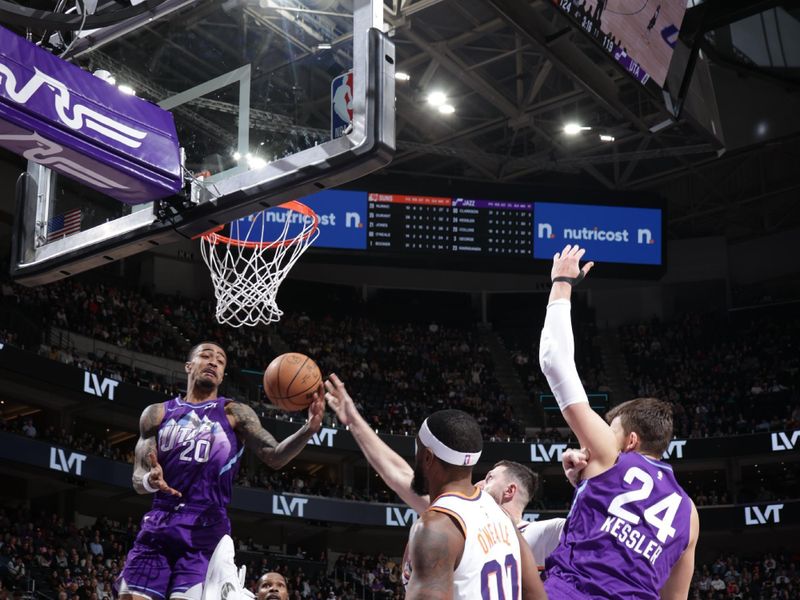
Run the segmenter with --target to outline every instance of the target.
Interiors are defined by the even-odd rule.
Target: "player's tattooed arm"
[[[162,402],[148,406],[142,413],[140,419],[140,436],[135,447],[134,470],[132,480],[135,491],[140,494],[150,493],[155,489],[180,497],[180,493],[169,486],[165,481],[163,471],[157,460],[157,433],[164,414],[164,406]],[[145,478],[150,489],[145,488]]]
[[[273,469],[280,469],[288,463],[304,449],[309,439],[319,430],[320,424],[310,417],[309,421],[296,432],[279,443],[274,436],[264,429],[259,418],[251,407],[239,402],[231,402],[226,405],[226,411],[231,418],[233,428],[243,441],[246,447],[253,451],[260,460]],[[317,398],[314,404],[323,402]],[[319,405],[313,410],[320,410]]]
[[[406,600],[453,600],[453,573],[460,561],[464,546],[464,537],[450,517],[438,512],[425,512],[415,527],[409,548],[412,573],[406,591]]]

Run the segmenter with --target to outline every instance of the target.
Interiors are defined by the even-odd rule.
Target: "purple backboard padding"
[[[174,194],[182,187],[179,144],[172,114],[145,100],[122,93],[117,88],[0,27],[0,145],[125,203],[138,204]]]

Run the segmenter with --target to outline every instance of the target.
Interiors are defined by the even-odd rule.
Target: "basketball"
[[[302,410],[308,407],[312,403],[314,393],[320,385],[322,381],[320,369],[314,361],[304,354],[289,352],[276,357],[268,366],[264,373],[263,382],[266,395],[273,404],[286,411],[291,412]]]

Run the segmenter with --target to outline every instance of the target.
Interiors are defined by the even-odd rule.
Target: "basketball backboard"
[[[195,237],[210,229],[268,207],[355,179],[388,164],[394,149],[394,47],[382,32],[383,0],[227,0],[223,2],[163,0],[154,12],[122,23],[80,34],[66,51],[72,62],[172,114],[182,155],[182,192],[147,203],[122,202],[32,161],[19,185],[12,254],[12,275],[20,282],[33,285],[56,280],[171,241]],[[54,36],[50,42],[69,44],[71,34],[63,34],[63,40]]]

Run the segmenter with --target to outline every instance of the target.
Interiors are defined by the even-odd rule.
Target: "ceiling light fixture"
[[[563,132],[568,135],[576,135],[582,131],[591,130],[591,127],[586,126],[582,126],[577,123],[572,122],[564,125]]]
[[[409,74],[405,72],[399,71],[398,70],[395,74],[395,79],[399,81],[409,81],[411,78]]]
[[[447,103],[447,95],[443,92],[439,91],[435,91],[430,93],[427,97],[427,102],[432,106],[437,107],[443,105]]]
[[[611,135],[605,134],[600,134],[599,138],[600,138],[601,141],[606,142],[611,142],[615,141],[615,137]]]
[[[440,113],[443,114],[447,115],[452,114],[455,112],[455,108],[453,105],[444,103],[438,106],[437,108]]]

